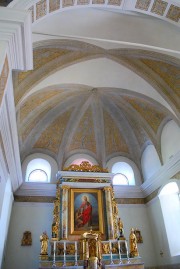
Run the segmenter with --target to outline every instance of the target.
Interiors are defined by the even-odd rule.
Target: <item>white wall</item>
[[[40,243],[39,238],[43,231],[47,231],[49,238],[51,238],[51,228],[53,213],[53,204],[42,203],[19,203],[15,202],[13,205],[9,231],[6,251],[5,262],[3,269],[37,269],[38,265],[40,250]],[[21,246],[21,242],[23,235],[24,231],[30,231],[32,234],[32,246]],[[50,254],[50,247],[49,252]]]
[[[163,163],[165,163],[174,155],[179,151],[180,151],[180,127],[172,120],[168,122],[163,129],[161,136],[161,150],[163,161]]]
[[[6,182],[3,196],[3,200],[1,213],[0,218],[0,269],[3,263],[4,248],[6,243],[7,236],[11,211],[13,200],[13,196],[12,192],[10,179],[9,178]]]
[[[143,243],[139,243],[138,246],[138,250],[143,262],[145,263],[145,266],[152,266],[156,265],[156,254],[154,250],[154,243],[152,239],[152,235],[151,228],[149,224],[149,217],[148,217],[146,205],[136,205],[131,204],[127,205],[118,205],[119,210],[119,214],[123,222],[124,226],[124,231],[126,239],[129,241],[129,236],[131,228],[136,228],[140,230],[143,239]]]
[[[154,245],[155,249],[155,253],[157,258],[157,263],[158,265],[173,264],[180,263],[180,256],[172,257],[171,258],[170,253],[167,239],[165,227],[162,213],[159,198],[155,198],[148,204],[147,209],[148,214],[152,231],[152,239],[155,243]],[[163,255],[161,258],[160,251],[163,251]],[[177,240],[179,240],[178,237]]]
[[[142,155],[141,162],[142,171],[143,175],[144,181],[148,180],[152,175],[160,169],[161,165],[161,163],[159,157],[155,148],[154,145],[150,145],[148,146],[147,146]]]

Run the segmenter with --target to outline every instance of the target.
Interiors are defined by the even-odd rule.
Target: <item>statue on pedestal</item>
[[[40,237],[41,247],[41,251],[40,255],[48,255],[48,242],[49,238],[45,230],[42,235]]]
[[[129,238],[129,249],[130,247],[129,251],[130,255],[131,258],[139,256],[137,245],[137,240],[136,236],[134,232],[134,230],[132,227],[131,232]]]
[[[119,235],[119,239],[124,239],[124,234],[123,223],[121,219],[122,218],[118,218],[118,225]]]

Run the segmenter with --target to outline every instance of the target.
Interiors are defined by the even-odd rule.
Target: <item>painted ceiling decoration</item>
[[[24,1],[23,6],[30,10],[32,14],[32,21],[33,23],[50,15],[56,12],[63,12],[69,8],[86,7],[96,7],[111,8],[126,12],[131,11],[145,14],[157,17],[161,19],[177,25],[180,19],[180,5],[178,0],[168,0],[164,1],[160,0],[107,0],[109,1],[101,0],[76,0],[78,1],[70,0],[53,0],[49,1],[45,0],[34,1],[34,0]],[[22,5],[21,1],[16,1],[16,3],[11,5],[15,6],[14,7],[18,8]]]
[[[102,168],[106,168],[106,163],[110,158],[118,156],[129,157],[141,169],[141,161],[142,153],[148,145],[153,144],[162,162],[160,138],[163,128],[167,122],[173,119],[176,123],[180,125],[180,67],[179,52],[176,46],[170,44],[169,47],[157,42],[158,33],[154,36],[148,36],[152,31],[145,33],[145,40],[141,39],[138,47],[138,38],[115,37],[121,32],[117,29],[119,25],[114,25],[114,17],[124,15],[144,18],[156,20],[157,25],[167,23],[170,27],[178,29],[180,21],[180,5],[179,1],[163,0],[76,0],[44,0],[36,1],[30,0],[24,1],[18,0],[11,4],[16,8],[24,8],[32,12],[32,29],[34,41],[33,57],[34,69],[26,72],[14,72],[13,78],[20,151],[22,161],[31,153],[40,152],[50,155],[57,161],[59,169],[63,169],[67,159],[76,153],[88,154],[93,157]],[[98,30],[94,32],[95,23],[88,24],[87,31],[81,20],[76,24],[83,30],[72,28],[71,21],[67,20],[67,25],[57,23],[56,28],[52,33],[51,17],[56,22],[65,22],[65,10],[67,16],[77,11],[75,18],[80,13],[86,16],[87,8],[96,14],[101,10],[103,19],[101,27],[106,33],[102,34],[98,40]],[[111,37],[110,28],[116,33],[112,37],[114,44],[110,43]],[[112,26],[108,27],[107,19],[112,20]],[[140,30],[137,26],[136,33],[140,34]],[[123,47],[123,42],[131,44]],[[43,21],[48,28],[43,28]],[[107,31],[107,43],[105,44]]]

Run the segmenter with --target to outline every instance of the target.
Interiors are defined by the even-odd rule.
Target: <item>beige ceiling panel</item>
[[[164,112],[162,112],[159,110],[153,105],[151,105],[147,102],[143,100],[139,100],[136,98],[126,97],[122,97],[142,116],[140,117],[144,118],[149,125],[153,130],[156,134],[161,123],[165,117],[166,116]]]
[[[120,131],[118,127],[111,116],[110,117],[109,113],[104,110],[103,112],[104,122],[105,139],[105,143],[106,153],[107,156],[115,152],[123,152],[127,153],[129,152],[128,147],[123,136]]]
[[[72,110],[71,110],[64,113],[60,116],[50,125],[46,128],[46,129],[41,135],[33,147],[34,148],[40,148],[47,149],[55,153],[59,153],[58,152],[63,136],[66,126],[72,112]]]
[[[87,110],[80,121],[80,122],[74,135],[72,139],[71,146],[70,144],[69,149],[70,151],[78,149],[85,149],[91,151],[96,154],[96,143],[94,130],[94,126],[92,112],[91,108],[88,108]]]

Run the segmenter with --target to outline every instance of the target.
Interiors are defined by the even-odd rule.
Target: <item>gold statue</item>
[[[129,253],[130,251],[130,257],[133,257],[131,258],[139,256],[137,245],[137,240],[136,236],[134,232],[134,230],[135,229],[131,228],[131,232],[129,238],[129,246],[130,248]]]
[[[124,238],[124,234],[123,223],[121,219],[122,218],[118,218],[118,226],[119,234],[119,238]]]
[[[40,235],[41,249],[41,253],[39,254],[44,255],[48,255],[48,242],[49,238],[45,230],[41,236]]]

